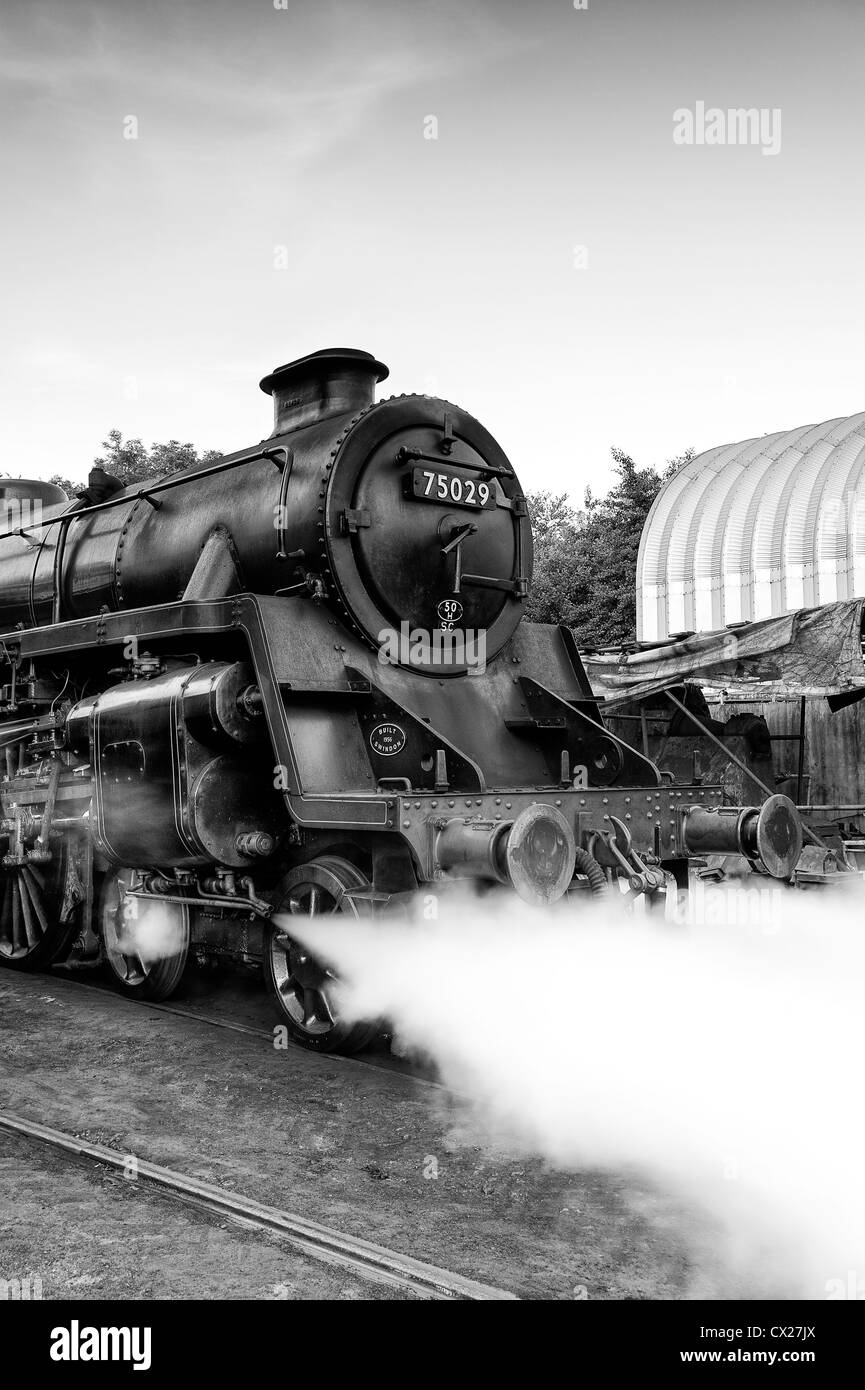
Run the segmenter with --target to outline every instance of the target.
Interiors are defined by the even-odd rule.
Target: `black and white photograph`
[[[270,1303],[565,1302],[570,1333],[611,1367],[660,1371],[693,1363],[835,1366],[865,1293],[865,1126],[861,1105],[865,979],[865,86],[865,5],[850,0],[0,0],[0,1110],[0,1332],[23,1375],[219,1373],[231,1323],[246,1377],[300,1370],[299,1332]]]

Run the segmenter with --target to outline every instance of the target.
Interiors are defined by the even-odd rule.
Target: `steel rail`
[[[331,1263],[336,1262],[374,1281],[387,1283],[433,1300],[478,1301],[515,1301],[517,1294],[485,1284],[330,1228],[293,1213],[274,1208],[135,1156],[136,1181],[141,1180],[198,1207],[247,1227],[278,1235],[306,1254]],[[130,1155],[104,1145],[94,1144],[64,1132],[0,1110],[0,1128],[46,1145],[128,1173]]]

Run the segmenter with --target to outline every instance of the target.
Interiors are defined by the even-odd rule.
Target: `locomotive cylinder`
[[[68,713],[67,734],[69,747],[92,764],[95,787],[92,833],[99,850],[114,862],[135,867],[221,865],[232,870],[270,856],[278,846],[283,817],[281,799],[272,784],[270,755],[261,716],[252,697],[251,668],[241,663],[208,663],[192,667],[177,665],[152,678],[123,682],[82,700]]]

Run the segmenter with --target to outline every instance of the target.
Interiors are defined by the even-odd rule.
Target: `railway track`
[[[372,1281],[387,1284],[426,1299],[445,1301],[517,1301],[517,1294],[479,1282],[325,1226],[293,1213],[264,1205],[245,1196],[212,1185],[179,1172],[136,1158],[137,1181],[171,1195],[189,1205],[250,1229],[277,1235],[295,1248],[315,1258],[343,1266]],[[107,1146],[93,1143],[0,1109],[0,1129],[36,1141],[48,1147],[128,1173],[130,1156]]]
[[[139,1179],[186,1204],[250,1229],[274,1234],[308,1255],[347,1267],[363,1277],[392,1286],[424,1298],[464,1301],[512,1300],[518,1296],[343,1233],[293,1213],[260,1204],[254,1200],[159,1165],[136,1159]],[[170,1015],[211,1028],[217,1028],[273,1042],[273,1030],[234,1019],[214,1017],[180,1005],[125,998],[107,984],[89,982],[54,972],[43,978],[50,986],[95,992],[129,1007]],[[87,1160],[127,1172],[129,1155],[0,1109],[0,1128]],[[384,1066],[375,1058],[363,1059],[329,1054],[321,1060],[355,1069],[382,1070],[412,1085],[450,1092],[442,1083],[389,1066]]]

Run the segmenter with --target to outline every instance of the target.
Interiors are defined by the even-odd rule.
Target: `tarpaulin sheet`
[[[844,694],[865,686],[865,664],[862,647],[863,600],[855,599],[791,613],[707,634],[699,634],[643,650],[582,654],[592,689],[608,706],[647,696],[688,680],[713,685],[754,686],[755,698],[769,699],[782,694],[830,696]]]

